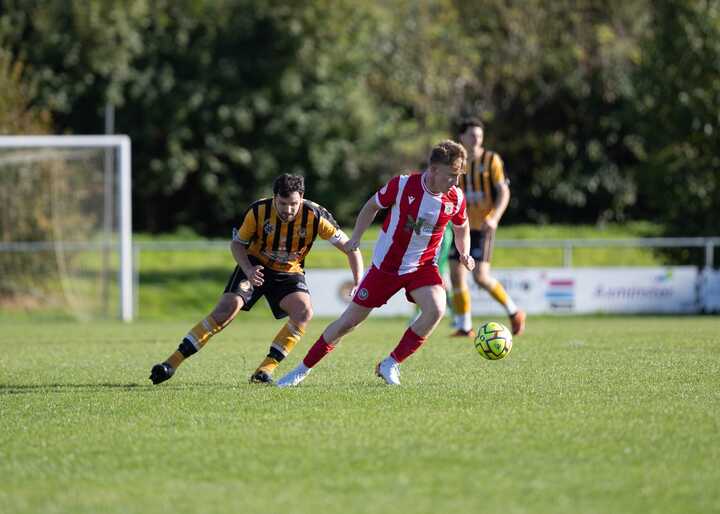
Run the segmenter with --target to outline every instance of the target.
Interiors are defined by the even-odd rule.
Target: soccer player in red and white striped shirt
[[[357,218],[353,233],[346,245],[346,249],[357,249],[363,235],[380,209],[390,209],[375,247],[372,266],[357,288],[352,302],[338,320],[330,324],[308,352],[302,363],[276,383],[281,387],[297,386],[318,362],[335,348],[340,339],[367,318],[372,309],[383,306],[399,289],[405,289],[406,298],[420,307],[421,314],[406,331],[398,344],[388,357],[377,365],[375,373],[389,385],[399,385],[399,365],[424,343],[444,315],[446,299],[443,283],[437,265],[441,239],[447,223],[452,223],[460,262],[469,270],[474,269],[474,260],[469,254],[470,242],[465,197],[457,185],[459,176],[465,172],[467,154],[462,145],[448,140],[437,145],[431,151],[427,169],[421,173],[394,177],[365,203]]]

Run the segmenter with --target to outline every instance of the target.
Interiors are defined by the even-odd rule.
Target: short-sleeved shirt
[[[289,222],[284,221],[278,216],[272,197],[255,201],[245,212],[241,226],[233,231],[233,239],[240,242],[248,247],[247,254],[257,258],[262,265],[281,272],[304,273],[304,260],[317,236],[330,241],[340,238],[342,233],[330,212],[321,206],[305,198],[295,218]]]
[[[423,265],[437,265],[441,240],[446,226],[450,222],[457,226],[463,226],[467,221],[465,198],[461,189],[455,185],[446,193],[438,194],[430,192],[425,183],[429,172],[394,177],[376,193],[375,200],[378,206],[390,210],[386,218],[375,247],[373,258],[373,265],[380,270],[401,275],[414,272]]]
[[[468,162],[466,174],[460,177],[459,185],[465,195],[467,203],[467,211],[471,229],[480,229],[486,219],[493,214],[497,195],[497,189],[500,185],[509,183],[505,175],[503,162],[499,155],[484,149],[480,157]]]

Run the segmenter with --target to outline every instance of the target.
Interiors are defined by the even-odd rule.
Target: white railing
[[[573,251],[577,248],[603,248],[612,247],[635,248],[704,248],[704,268],[714,268],[714,250],[716,246],[720,246],[720,236],[716,237],[665,237],[643,238],[607,239],[553,239],[537,240],[515,239],[495,240],[495,246],[501,248],[532,248],[563,249],[562,267],[573,267]],[[194,241],[144,241],[135,243],[136,255],[143,251],[163,251],[198,250],[215,248],[222,249],[227,249],[230,243],[226,240],[213,240]],[[363,242],[360,248],[367,249],[372,248],[373,242]],[[320,246],[329,245],[326,241],[319,241],[315,244]]]

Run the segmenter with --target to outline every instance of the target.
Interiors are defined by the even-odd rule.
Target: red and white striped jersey
[[[432,194],[425,184],[428,172],[397,176],[392,179],[375,194],[375,201],[380,208],[391,208],[384,222],[383,228],[376,243],[373,256],[373,265],[380,270],[401,275],[416,271],[420,266],[431,263],[437,264],[441,239],[447,224],[451,221],[457,226],[464,225],[467,221],[465,197],[461,189],[455,185],[445,194]]]

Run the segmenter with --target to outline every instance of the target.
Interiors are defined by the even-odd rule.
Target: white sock
[[[516,305],[512,299],[511,299],[508,294],[507,302],[504,306],[508,315],[513,316],[518,310],[517,306]]]
[[[469,313],[454,315],[455,323],[455,328],[463,330],[468,331],[472,329],[472,320],[471,313],[467,312]]]

